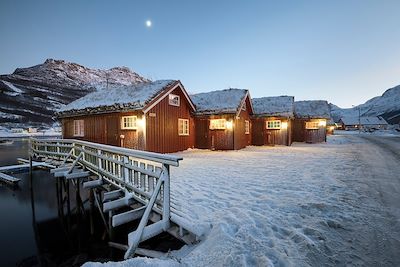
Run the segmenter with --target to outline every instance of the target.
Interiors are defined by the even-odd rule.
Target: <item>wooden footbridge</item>
[[[104,222],[107,223],[102,213],[108,213],[109,217],[108,227],[114,227],[134,221],[139,220],[138,229],[128,234],[128,244],[120,244],[109,242],[110,246],[126,250],[125,259],[137,254],[153,257],[161,254],[157,252],[139,248],[139,244],[163,232],[167,232],[188,244],[194,244],[202,237],[203,231],[192,223],[189,216],[180,211],[171,201],[170,192],[170,166],[179,166],[179,161],[183,159],[175,156],[135,150],[70,139],[30,139],[30,160],[36,163],[40,162],[56,167],[49,171],[60,179],[71,180],[75,183],[83,183],[83,188],[97,192],[102,190],[103,194],[95,195],[96,202],[100,210]],[[118,213],[121,207],[125,207],[124,212]]]

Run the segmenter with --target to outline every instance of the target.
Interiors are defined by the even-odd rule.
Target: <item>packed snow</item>
[[[196,107],[196,112],[199,114],[215,114],[232,113],[236,113],[240,107],[240,105],[248,92],[248,90],[242,89],[225,89],[223,90],[213,91],[204,93],[194,94],[190,96],[192,100]]]
[[[275,116],[284,117],[288,117],[292,118],[294,115],[294,96],[277,96],[275,97],[271,97],[253,98],[252,101],[255,116],[256,115]]]
[[[331,118],[330,107],[327,101],[321,100],[310,100],[306,101],[295,101],[294,105],[295,107],[295,117],[298,118],[321,118],[329,119]]]
[[[358,135],[329,136],[327,143],[314,145],[297,143],[290,147],[279,146],[273,147],[248,147],[239,151],[224,151],[191,150],[176,154],[184,158],[179,167],[171,169],[171,189],[172,197],[186,214],[190,214],[199,224],[210,223],[212,227],[205,239],[196,246],[184,246],[181,250],[171,252],[166,259],[151,259],[139,257],[118,263],[107,263],[106,266],[313,266],[393,265],[400,264],[397,253],[400,246],[400,213],[398,209],[400,184],[395,178],[400,170],[397,159],[389,153],[371,144]],[[385,192],[390,192],[393,196],[391,208],[398,206],[393,210],[385,206],[385,202],[378,197]],[[88,263],[84,266],[102,266],[102,263]],[[378,182],[385,178],[383,185]]]
[[[164,90],[177,81],[173,80],[157,80],[159,81],[141,83],[133,86],[123,86],[107,89],[100,90],[96,91],[76,100],[60,109],[59,112],[64,112],[74,110],[81,110],[87,108],[93,108],[107,106],[113,106],[117,105],[140,109],[141,108]]]

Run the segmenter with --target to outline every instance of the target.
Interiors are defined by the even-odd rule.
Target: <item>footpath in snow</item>
[[[397,252],[400,248],[400,213],[396,203],[379,198],[380,191],[390,186],[394,197],[400,188],[399,176],[400,166],[392,155],[364,138],[354,135],[329,136],[328,143],[311,145],[295,143],[292,147],[251,147],[238,151],[220,152],[216,151],[190,150],[178,154],[184,157],[180,167],[172,169],[171,191],[174,200],[186,214],[191,214],[195,223],[209,223],[213,225],[205,240],[193,247],[184,247],[178,251],[171,252],[171,258],[163,260],[157,259],[136,258],[116,263],[106,263],[110,266],[176,266],[182,265],[195,266],[283,266],[384,265],[399,265]],[[84,266],[97,266],[101,263],[88,263]],[[382,186],[379,179],[386,183]]]

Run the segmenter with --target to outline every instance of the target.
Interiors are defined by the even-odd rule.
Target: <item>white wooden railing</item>
[[[59,163],[58,168],[52,171],[56,177],[64,177],[68,179],[77,179],[89,176],[94,176],[99,178],[85,182],[89,184],[99,186],[105,183],[113,185],[117,190],[107,193],[104,198],[108,197],[110,201],[104,203],[103,208],[105,212],[125,205],[129,206],[133,202],[141,204],[139,208],[121,214],[117,214],[112,217],[112,225],[116,226],[128,222],[129,220],[141,218],[137,230],[129,234],[127,251],[124,258],[132,257],[139,243],[169,229],[172,222],[182,228],[190,231],[178,211],[171,210],[170,195],[170,166],[179,166],[179,162],[183,158],[175,156],[135,150],[71,139],[30,139],[30,152],[32,157],[50,159]],[[155,213],[160,216],[160,220],[148,225],[150,213]],[[78,166],[83,167],[83,170],[77,171]]]

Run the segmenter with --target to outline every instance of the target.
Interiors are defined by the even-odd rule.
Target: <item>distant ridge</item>
[[[399,85],[392,88],[388,89],[380,96],[375,97],[360,105],[355,107],[346,109],[342,109],[335,105],[331,103],[331,113],[334,120],[337,121],[342,117],[358,117],[359,109],[360,109],[361,116],[380,116],[385,119],[388,123],[393,124],[400,124],[400,85]]]
[[[67,62],[63,60],[47,59],[44,63],[34,66],[26,68],[17,68],[12,74],[4,75],[0,75],[0,123],[5,126],[9,125],[13,126],[18,125],[49,125],[54,122],[53,117],[55,111],[61,107],[91,92],[116,86],[125,86],[150,81],[126,67],[116,67],[108,70],[92,69],[75,63]]]

